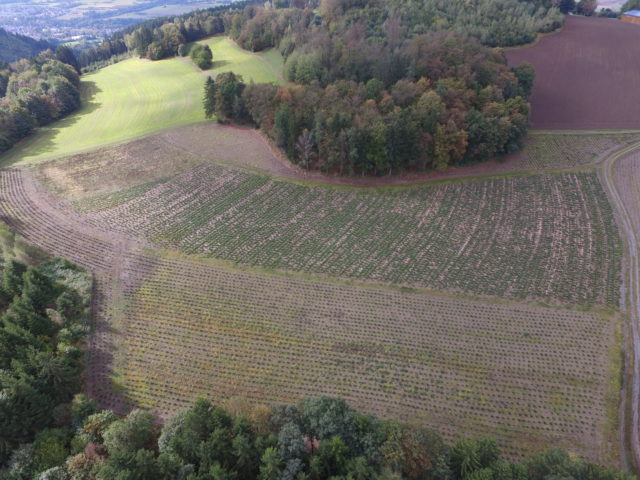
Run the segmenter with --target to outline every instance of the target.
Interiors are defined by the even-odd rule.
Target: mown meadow
[[[0,156],[0,163],[4,165],[35,162],[94,149],[146,135],[156,131],[206,121],[202,108],[202,86],[207,75],[213,75],[232,69],[247,80],[278,83],[283,81],[278,72],[278,64],[282,59],[277,52],[266,52],[262,54],[253,54],[243,50],[226,37],[213,37],[202,42],[210,46],[214,54],[212,69],[202,72],[186,56],[154,62],[145,59],[131,58],[83,76],[81,84],[83,106],[75,113],[38,131],[8,152]]]

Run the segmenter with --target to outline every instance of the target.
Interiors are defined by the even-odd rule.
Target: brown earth
[[[640,128],[640,88],[640,70],[638,62],[640,55],[640,26],[612,19],[577,17],[566,17],[565,27],[558,33],[541,38],[535,45],[505,52],[510,64],[514,67],[524,61],[532,62],[537,72],[531,102],[532,108],[531,127],[535,129],[625,129]]]

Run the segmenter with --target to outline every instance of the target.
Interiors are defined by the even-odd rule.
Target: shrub
[[[190,55],[192,60],[200,69],[205,70],[211,68],[213,56],[210,47],[207,45],[198,44],[191,48]]]

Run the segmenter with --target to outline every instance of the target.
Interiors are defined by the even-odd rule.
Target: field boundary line
[[[640,129],[606,129],[572,130],[564,130],[532,129],[528,131],[528,135],[536,136],[551,135],[600,135],[623,134],[640,134]]]
[[[621,444],[624,445],[622,454],[631,453],[632,461],[636,471],[640,468],[640,293],[640,260],[638,256],[638,240],[629,213],[616,187],[614,179],[614,166],[618,160],[640,149],[639,141],[616,152],[607,158],[601,168],[603,182],[610,195],[614,209],[619,220],[621,233],[626,242],[627,257],[629,261],[623,275],[623,283],[621,289],[621,306],[628,317],[627,325],[625,329],[625,345],[630,339],[632,347],[631,352],[628,348],[625,357],[625,374],[623,378],[623,386],[620,403]],[[628,377],[631,374],[631,391],[626,393]],[[630,406],[626,405],[629,392],[630,396]]]

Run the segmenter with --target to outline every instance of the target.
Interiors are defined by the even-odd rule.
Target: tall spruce
[[[215,111],[215,98],[216,86],[214,81],[210,75],[205,83],[203,104],[206,118],[210,119],[214,117]]]

